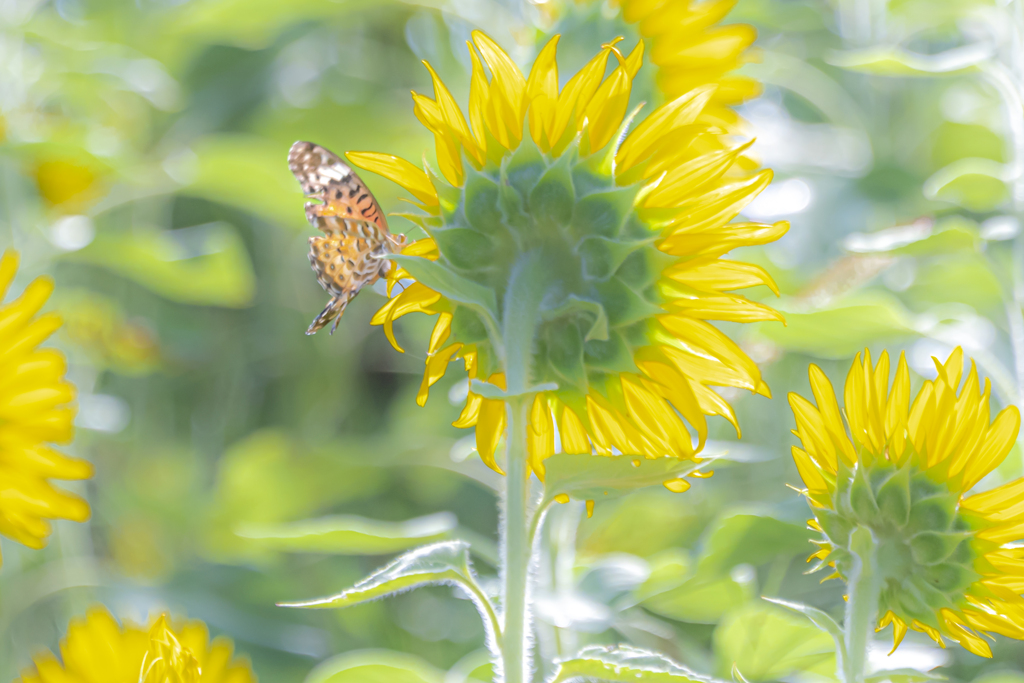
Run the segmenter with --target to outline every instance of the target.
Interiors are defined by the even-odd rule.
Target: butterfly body
[[[325,235],[310,238],[309,260],[320,284],[331,296],[331,300],[322,312],[314,319],[306,334],[312,334],[334,320],[333,333],[347,304],[363,288],[386,276],[393,264],[385,255],[399,251],[405,245],[405,236],[390,234],[384,214],[372,194],[355,172],[336,155],[323,147],[308,142],[298,141],[291,146],[288,159],[290,169],[299,181],[305,195],[312,200],[305,204],[307,220]]]

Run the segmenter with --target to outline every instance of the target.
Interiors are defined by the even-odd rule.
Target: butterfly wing
[[[320,201],[305,203],[307,220],[316,228],[327,234],[338,232],[352,232],[361,229],[379,233],[379,241],[384,241],[389,234],[386,219],[372,193],[354,171],[337,155],[319,145],[299,140],[291,146],[288,157],[289,168],[300,183],[304,194],[309,198]]]
[[[330,303],[312,323],[306,334],[313,334],[333,319],[340,318],[347,304],[363,287],[373,284],[382,274],[382,264],[390,263],[382,258],[386,248],[381,244],[374,245],[369,239],[357,234],[334,234],[309,238],[309,260],[320,284],[332,297]]]
[[[309,199],[319,200],[306,203],[306,216],[310,223],[326,235],[310,238],[309,260],[321,286],[332,295],[330,302],[309,327],[306,334],[313,334],[334,319],[333,333],[347,304],[362,288],[388,273],[391,262],[383,258],[387,252],[399,250],[405,243],[404,235],[393,236],[389,233],[384,215],[372,194],[359,177],[337,155],[318,145],[301,141],[293,144],[288,156],[289,166]]]

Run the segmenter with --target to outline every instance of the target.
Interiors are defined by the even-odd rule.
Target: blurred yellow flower
[[[81,163],[64,159],[44,160],[36,166],[34,174],[40,195],[49,204],[67,213],[73,213],[81,210],[98,197],[101,192],[99,179],[93,169]]]
[[[736,0],[613,0],[621,8],[623,20],[636,25],[640,36],[651,42],[651,60],[658,68],[657,85],[667,98],[671,99],[698,87],[712,85],[716,88],[700,122],[721,126],[735,133],[740,125],[739,118],[729,107],[759,95],[762,88],[757,81],[749,77],[730,74],[747,60],[748,50],[756,38],[756,29],[744,24],[718,25],[736,4]]]
[[[95,607],[88,611],[85,618],[72,620],[60,649],[61,659],[49,652],[34,657],[34,666],[24,671],[15,683],[54,683],[61,681],[88,683],[255,683],[256,679],[247,660],[233,657],[233,645],[230,639],[219,637],[211,642],[206,625],[199,621],[189,621],[175,626],[165,613],[156,618],[147,629],[131,623],[119,624],[104,607]]]
[[[48,443],[68,443],[72,440],[75,409],[69,405],[75,398],[75,387],[63,379],[67,368],[64,357],[55,350],[38,348],[62,323],[56,314],[37,315],[53,290],[53,281],[41,277],[32,282],[15,302],[0,306],[0,533],[31,548],[43,548],[51,529],[47,519],[88,520],[90,513],[86,500],[51,486],[49,479],[78,480],[92,477],[92,466],[85,461],[67,457],[50,447]],[[6,293],[17,271],[18,255],[8,250],[0,260],[0,299]]]
[[[789,394],[802,448],[793,447],[793,454],[815,516],[810,525],[826,535],[814,557],[837,571],[834,576],[849,577],[851,556],[847,547],[851,530],[858,525],[870,528],[876,539],[882,590],[879,603],[880,629],[893,624],[895,650],[909,628],[926,633],[941,645],[945,635],[977,655],[991,656],[989,645],[978,633],[990,632],[1024,640],[1024,549],[1015,544],[1024,538],[1024,479],[970,495],[971,489],[1006,458],[1018,435],[1021,415],[1015,406],[1005,408],[990,422],[988,379],[982,391],[974,363],[958,395],[963,369],[963,353],[958,347],[943,364],[936,359],[937,379],[925,382],[911,403],[909,370],[902,354],[890,389],[889,383],[890,360],[885,352],[874,367],[868,352],[855,360],[845,384],[846,429],[831,385],[818,366],[810,366],[810,380],[817,407],[799,395]]]
[[[731,407],[712,386],[730,386],[770,395],[756,364],[731,340],[708,321],[750,322],[782,319],[774,310],[730,291],[760,285],[777,290],[770,276],[756,265],[721,258],[736,247],[768,243],[785,234],[788,224],[729,223],[771,181],[771,170],[749,174],[735,162],[748,145],[723,149],[716,134],[694,124],[714,96],[714,86],[700,86],[657,108],[625,134],[636,113],[626,115],[631,86],[643,58],[642,41],[626,56],[611,42],[561,88],[556,61],[557,36],[540,52],[527,78],[497,44],[477,30],[469,47],[473,67],[467,118],[429,64],[435,99],[413,92],[415,115],[434,134],[441,177],[395,156],[369,152],[349,152],[351,162],[400,184],[418,200],[421,213],[409,216],[430,236],[407,246],[389,277],[389,295],[398,281],[419,280],[401,288],[373,318],[400,352],[392,328],[395,319],[416,311],[438,316],[429,345],[419,404],[453,359],[463,359],[469,376],[505,389],[505,363],[497,329],[512,303],[505,300],[513,274],[531,257],[543,262],[544,309],[528,374],[532,383],[556,383],[559,389],[540,391],[533,404],[527,442],[530,468],[543,479],[543,460],[556,452],[695,458],[707,437],[706,415],[721,415],[739,429]],[[477,450],[485,463],[500,472],[494,453],[507,421],[504,401],[471,391],[456,427],[476,427]],[[605,78],[606,62],[612,56],[619,65]]]

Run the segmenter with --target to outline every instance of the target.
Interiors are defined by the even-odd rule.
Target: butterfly
[[[389,232],[386,219],[373,195],[362,180],[340,157],[321,146],[299,140],[291,146],[288,157],[289,168],[299,182],[303,192],[311,200],[305,204],[306,216],[310,224],[326,235],[309,238],[309,260],[320,284],[331,296],[329,303],[311,323],[305,334],[312,335],[334,320],[331,330],[333,334],[347,305],[364,287],[389,274],[392,264],[385,254],[399,252],[406,243],[405,235],[393,235]]]

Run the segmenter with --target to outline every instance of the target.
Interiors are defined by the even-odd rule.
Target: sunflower
[[[211,642],[206,625],[197,620],[174,624],[165,613],[160,615],[146,628],[130,623],[119,624],[104,607],[95,607],[88,611],[85,618],[72,620],[65,639],[61,642],[61,659],[49,652],[34,657],[34,666],[24,671],[15,683],[47,683],[53,681],[71,681],[83,683],[255,683],[256,679],[247,660],[233,657],[233,645],[229,638],[218,637]]]
[[[1024,537],[1024,478],[986,491],[969,492],[1006,458],[1018,435],[1021,415],[1015,406],[1006,407],[990,422],[990,386],[987,378],[982,390],[974,363],[961,388],[964,358],[958,347],[943,364],[936,358],[937,379],[925,382],[911,402],[909,369],[902,354],[890,389],[890,358],[884,352],[873,367],[869,352],[855,360],[845,383],[845,429],[832,387],[820,368],[810,365],[810,380],[817,407],[796,393],[789,396],[803,448],[793,447],[793,454],[815,516],[810,525],[825,535],[812,559],[835,569],[835,577],[849,578],[852,558],[848,545],[851,531],[859,526],[869,528],[876,540],[881,587],[878,609],[880,629],[893,625],[895,651],[909,628],[929,635],[942,646],[946,636],[977,655],[991,656],[989,645],[979,634],[994,633],[1024,640],[1024,550],[1013,545]]]
[[[418,401],[422,405],[451,362],[460,359],[473,383],[456,427],[476,427],[476,447],[485,464],[500,472],[494,453],[506,426],[505,390],[529,394],[528,465],[543,480],[545,458],[556,452],[695,459],[707,436],[706,416],[722,415],[740,432],[733,410],[713,386],[739,387],[768,397],[769,391],[755,363],[711,321],[747,322],[782,319],[776,311],[732,292],[761,284],[778,293],[770,275],[756,265],[721,258],[734,248],[771,242],[785,233],[789,224],[730,223],[771,180],[771,170],[750,174],[735,163],[747,144],[697,153],[714,133],[694,123],[711,102],[714,87],[698,87],[653,110],[644,120],[626,112],[632,81],[644,58],[642,41],[626,56],[610,42],[559,90],[555,35],[539,54],[527,78],[497,44],[478,30],[469,45],[472,73],[467,117],[430,66],[435,98],[413,93],[415,115],[434,134],[440,175],[392,155],[352,151],[347,156],[356,165],[398,183],[415,197],[420,210],[406,215],[429,235],[405,247],[388,279],[389,300],[372,318],[400,352],[392,327],[395,320],[414,311],[436,316]],[[523,387],[507,387],[510,369],[528,376]],[[507,343],[510,332],[529,357],[521,361]],[[617,64],[605,79],[606,63],[613,56]]]
[[[53,290],[53,282],[47,278],[36,278],[16,301],[0,306],[0,533],[31,548],[43,548],[51,529],[47,519],[88,520],[90,512],[87,501],[50,485],[50,479],[75,480],[90,478],[93,468],[85,461],[67,457],[50,447],[48,443],[68,443],[72,440],[75,409],[68,405],[75,397],[75,387],[63,379],[67,368],[64,357],[55,350],[38,348],[62,323],[56,314],[37,315]],[[0,260],[0,299],[6,293],[17,271],[18,255],[8,250]]]

